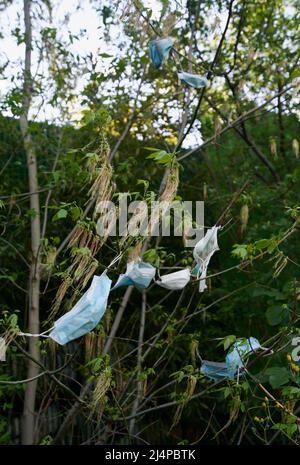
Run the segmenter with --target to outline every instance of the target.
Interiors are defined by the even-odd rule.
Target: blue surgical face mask
[[[209,378],[215,380],[219,380],[227,378],[232,379],[234,378],[234,375],[229,371],[227,366],[226,363],[222,362],[214,362],[206,360],[202,360],[202,363],[200,371],[204,374]]]
[[[147,288],[150,284],[155,275],[156,270],[153,266],[148,263],[142,262],[135,262],[131,261],[127,265],[126,273],[120,275],[116,284],[112,289],[117,289],[115,288],[126,286],[133,285],[140,290]]]
[[[208,81],[206,77],[198,75],[185,72],[179,72],[178,75],[179,79],[186,84],[191,87],[199,89],[200,88],[206,87],[208,85]]]
[[[246,339],[238,339],[233,345],[226,356],[226,364],[229,370],[236,371],[244,367],[246,362],[245,360],[247,356],[262,348],[258,340],[253,337]]]
[[[187,268],[183,270],[161,276],[159,280],[155,281],[158,285],[167,289],[172,290],[180,290],[184,288],[188,283],[190,280],[190,270],[191,269]]]
[[[54,323],[54,328],[49,335],[53,340],[62,345],[79,337],[93,330],[97,325],[101,319],[107,307],[107,301],[110,291],[112,281],[107,276],[105,272],[100,276],[94,276],[92,283],[90,287],[72,309],[60,318]]]
[[[150,59],[151,59],[153,65],[158,69],[162,66],[164,62],[168,57],[171,49],[173,45],[173,41],[170,37],[166,37],[168,38],[159,39],[151,41],[149,44]]]

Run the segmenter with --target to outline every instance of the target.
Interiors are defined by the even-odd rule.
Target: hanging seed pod
[[[170,432],[178,423],[182,415],[183,410],[186,405],[190,400],[194,392],[197,382],[197,378],[193,375],[189,375],[188,380],[187,387],[182,401],[178,406],[175,413],[172,425],[170,429]]]
[[[200,343],[196,340],[192,340],[190,344],[190,349],[192,364],[195,368],[196,364],[196,355],[199,344]]]
[[[68,248],[77,247],[79,243],[81,237],[85,230],[85,229],[78,225],[77,225],[76,229],[68,245]]]
[[[243,92],[245,84],[245,81],[244,80],[240,80],[239,84],[238,85],[238,90],[241,94]]]
[[[153,235],[153,232],[157,226],[158,221],[159,223],[160,215],[162,219],[169,208],[170,204],[173,200],[177,192],[178,187],[179,183],[179,168],[178,164],[171,167],[168,172],[166,181],[162,192],[159,198],[159,204],[153,209],[151,213],[151,217],[150,221],[148,225],[148,234],[149,236]]]
[[[170,13],[166,18],[163,23],[162,32],[163,32],[163,36],[168,36],[171,34],[174,27],[176,23],[176,16],[172,13]]]
[[[54,317],[57,313],[61,305],[63,299],[66,294],[67,291],[72,284],[72,278],[68,275],[64,280],[59,287],[55,298],[53,304],[49,318],[50,319],[54,318]]]
[[[95,352],[95,356],[99,356],[103,351],[106,339],[106,337],[105,330],[103,326],[100,326],[100,328],[98,334],[95,335],[97,336],[96,341]]]
[[[217,137],[218,137],[220,133],[222,128],[222,124],[221,120],[218,115],[215,115],[214,120],[214,128],[215,132],[214,137],[214,143],[216,143]]]
[[[84,336],[85,354],[85,361],[87,362],[93,359],[94,357],[94,349],[95,337],[95,333],[93,332],[89,332]]]
[[[241,400],[239,395],[235,396],[234,396],[231,402],[229,416],[229,418],[227,422],[215,435],[213,439],[215,439],[220,433],[224,431],[233,423],[237,420],[240,410],[241,404]]]
[[[65,307],[66,311],[69,311],[75,304],[79,299],[81,296],[81,294],[79,290],[77,289],[75,289],[72,293],[70,298],[66,300],[66,304]]]
[[[6,361],[6,352],[9,345],[13,342],[17,335],[19,331],[19,327],[17,326],[13,326],[15,327],[10,327],[6,329],[6,330],[0,339],[0,361]]]
[[[160,197],[160,201],[165,201],[169,202],[172,201],[177,192],[179,181],[179,169],[178,165],[171,168],[170,168],[166,183],[163,191]]]
[[[128,235],[128,232],[132,238],[132,236],[137,236],[141,231],[141,227],[145,229],[148,223],[148,208],[146,202],[140,202],[138,207],[133,211],[132,217],[127,224],[127,235],[122,237],[120,243],[121,248],[127,239]]]
[[[288,260],[284,255],[282,252],[280,252],[279,257],[274,266],[275,272],[274,270],[273,277],[273,278],[277,278],[286,266],[288,264]]]
[[[276,140],[274,138],[270,138],[270,148],[271,154],[275,157],[273,158],[277,159],[277,147]]]
[[[41,273],[41,279],[48,280],[52,272],[54,269],[56,258],[56,247],[51,247],[48,251],[47,256],[43,257],[43,261],[40,265]]]
[[[183,225],[183,234],[182,236],[184,245],[186,246],[187,242],[191,235],[191,229],[193,225],[193,219],[191,214],[187,211],[184,212]],[[198,224],[197,227],[199,226]]]
[[[247,66],[249,66],[252,62],[255,57],[256,52],[255,51],[254,49],[250,48],[249,53],[247,59]]]
[[[295,156],[298,160],[299,156],[299,144],[297,139],[293,139],[292,144],[293,151],[295,155]]]
[[[111,380],[111,372],[110,368],[106,368],[98,377],[95,388],[93,392],[91,404],[91,409],[94,413],[98,408],[101,412],[101,408],[103,403],[103,399],[106,393],[110,386]]]
[[[241,231],[242,235],[244,233],[247,227],[248,222],[249,218],[249,209],[247,204],[244,204],[241,208],[240,213]]]
[[[89,267],[86,271],[83,282],[82,281],[81,287],[82,292],[83,290],[89,281],[95,273],[99,265],[98,261],[94,259],[92,260],[94,261],[90,262]]]

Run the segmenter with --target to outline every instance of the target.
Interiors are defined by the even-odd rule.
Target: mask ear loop
[[[240,373],[240,369],[238,366],[237,375],[237,384],[239,384]]]
[[[260,349],[266,352],[268,352],[263,354],[264,357],[267,356],[274,354],[274,351],[272,349],[261,346],[260,345]],[[251,350],[254,352],[257,350],[253,349],[250,341],[250,338],[248,338],[248,340]]]
[[[123,252],[122,252],[118,254],[106,268],[104,272],[102,273],[106,273],[108,269],[112,267],[123,255]]]
[[[47,335],[46,334],[54,329],[54,326],[49,329],[45,331],[44,332],[39,334],[27,333],[21,332],[17,333],[18,336],[35,337],[42,337],[47,338],[51,337]]]
[[[244,361],[240,352],[238,348],[239,347],[236,347],[237,351],[242,363],[243,369],[244,371],[246,368],[247,362],[244,362]],[[237,384],[239,384],[240,372],[240,367],[238,367],[237,374]],[[251,346],[250,342],[249,340],[250,348]],[[245,354],[245,358],[246,356],[248,354]],[[251,349],[252,351],[252,348]]]
[[[161,281],[160,271],[159,268],[156,268],[156,270],[158,277],[158,281]]]
[[[203,360],[202,357],[201,357],[199,352],[197,348],[196,349],[196,353],[201,363],[201,366],[203,364]]]

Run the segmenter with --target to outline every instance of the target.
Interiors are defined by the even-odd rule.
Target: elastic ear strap
[[[51,336],[45,335],[49,332],[53,330],[51,329],[54,329],[54,326],[52,327],[51,328],[47,330],[42,333],[38,334],[29,333],[19,332],[18,334],[19,336],[36,337],[42,337],[47,338]]]
[[[107,270],[112,266],[122,257],[123,253],[122,251],[121,253],[117,255],[107,267],[106,270]]]
[[[262,355],[264,356],[268,356],[274,354],[274,353],[273,349],[268,348],[261,346],[261,348],[263,351],[267,351],[268,353]]]
[[[20,336],[33,337],[41,337],[48,338],[51,336],[40,334],[38,334],[26,333],[21,332],[16,335]]]
[[[197,348],[196,351],[197,355],[201,362],[202,365],[203,361],[202,357],[201,357],[199,352]]]

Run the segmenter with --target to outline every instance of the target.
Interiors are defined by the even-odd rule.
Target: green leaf
[[[112,58],[113,56],[106,53],[102,53],[98,55],[101,57],[104,58]]]
[[[266,249],[271,245],[273,245],[273,240],[267,239],[262,239],[260,240],[255,242],[255,247],[260,250]]]
[[[290,378],[289,373],[287,369],[283,367],[274,367],[266,369],[265,373],[269,378],[269,382],[273,389],[276,389],[283,385],[288,383]]]
[[[284,298],[283,294],[278,291],[279,290],[265,288],[263,287],[255,287],[254,291],[253,289],[252,295],[253,297],[264,296],[273,297],[278,300],[279,298],[279,300]]]
[[[171,163],[174,158],[174,154],[173,153],[169,153],[163,150],[158,150],[145,157],[149,159],[154,159],[155,162],[159,164],[167,164]]]
[[[288,387],[283,388],[282,390],[282,394],[290,399],[296,399],[294,398],[300,399],[300,388],[296,387],[286,386]]]
[[[8,319],[10,327],[15,328],[17,326],[18,320],[18,316],[16,314],[12,314],[11,316],[10,314],[9,321]]]
[[[229,346],[230,346],[236,341],[236,337],[235,335],[231,335],[227,337],[226,338],[224,341],[224,350],[227,350]]]
[[[58,220],[66,218],[68,214],[68,211],[65,209],[63,208],[59,210],[54,216],[52,220],[53,222]]]
[[[159,152],[160,150],[161,149],[150,147],[143,147],[145,150],[153,152]]]
[[[75,221],[80,218],[82,211],[80,207],[76,206],[71,208],[71,215],[73,220]]]
[[[300,68],[297,67],[297,68],[293,70],[293,73],[292,71],[290,78],[291,76],[291,80],[296,79],[294,78],[300,77]]]
[[[266,312],[266,318],[268,322],[269,325],[274,326],[281,324],[287,324],[289,319],[289,308],[285,306],[274,305],[274,306],[269,307]]]
[[[224,397],[225,399],[230,395],[231,391],[232,390],[228,387],[224,388]]]
[[[247,258],[248,254],[247,245],[239,244],[235,244],[231,253],[234,256],[243,260],[246,258]]]

